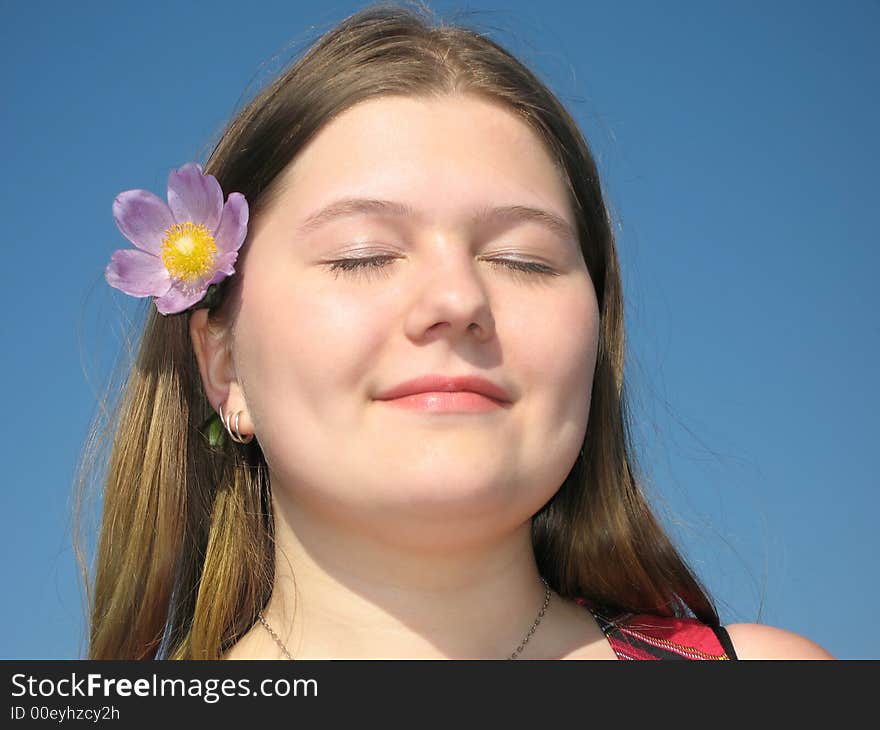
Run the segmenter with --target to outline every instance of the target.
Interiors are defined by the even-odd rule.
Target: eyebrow
[[[394,217],[416,217],[416,211],[409,205],[395,201],[367,198],[343,198],[330,204],[308,217],[299,228],[301,234],[310,233],[330,222],[341,218],[359,215],[374,215]],[[478,225],[493,221],[516,223],[532,222],[543,226],[562,238],[577,240],[577,236],[572,226],[561,216],[546,210],[525,205],[509,205],[507,206],[486,206],[476,211],[470,219],[471,225]]]

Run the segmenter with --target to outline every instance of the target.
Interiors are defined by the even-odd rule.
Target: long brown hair
[[[610,611],[623,610],[670,615],[694,615],[708,623],[719,623],[712,601],[662,529],[642,493],[631,440],[624,372],[624,328],[621,280],[612,228],[592,154],[575,121],[547,87],[499,44],[472,29],[440,22],[422,5],[382,3],[357,12],[320,37],[297,61],[246,105],[225,130],[205,166],[226,191],[241,191],[249,201],[252,222],[272,198],[276,179],[308,141],[337,114],[363,100],[383,95],[432,96],[471,94],[500,103],[529,125],[543,142],[567,183],[583,255],[598,298],[601,326],[588,425],[581,452],[563,485],[532,519],[532,538],[539,571],[562,597],[586,597]],[[250,628],[271,594],[274,574],[273,520],[268,468],[257,442],[210,447],[199,427],[213,411],[205,397],[189,334],[189,314],[163,317],[149,306],[139,347],[115,406],[93,424],[77,480],[83,490],[96,466],[102,444],[110,447],[103,483],[103,509],[92,589],[82,547],[76,543],[90,613],[88,658],[218,658]],[[223,282],[220,303],[209,312],[210,325],[227,332],[234,318],[232,289],[240,277],[233,276]]]

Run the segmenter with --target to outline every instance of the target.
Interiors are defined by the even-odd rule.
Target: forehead
[[[421,210],[432,209],[440,215],[446,209],[460,211],[501,202],[511,204],[541,204],[551,207],[568,219],[566,187],[561,174],[537,134],[511,111],[496,103],[467,94],[436,98],[390,96],[367,100],[347,109],[324,126],[302,150],[279,179],[278,197],[286,197],[300,212],[312,210],[339,197],[383,197],[404,201]]]

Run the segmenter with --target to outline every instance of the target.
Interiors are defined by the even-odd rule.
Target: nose
[[[472,334],[479,341],[486,341],[494,337],[495,325],[489,296],[481,273],[488,264],[474,260],[464,243],[436,251],[434,256],[422,263],[424,274],[418,277],[406,321],[407,335],[416,342],[435,333],[456,339],[464,335]]]

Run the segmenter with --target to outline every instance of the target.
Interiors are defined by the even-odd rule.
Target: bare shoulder
[[[739,623],[725,626],[738,658],[743,659],[755,659],[828,660],[836,658],[818,644],[799,634],[780,628],[755,623]]]

